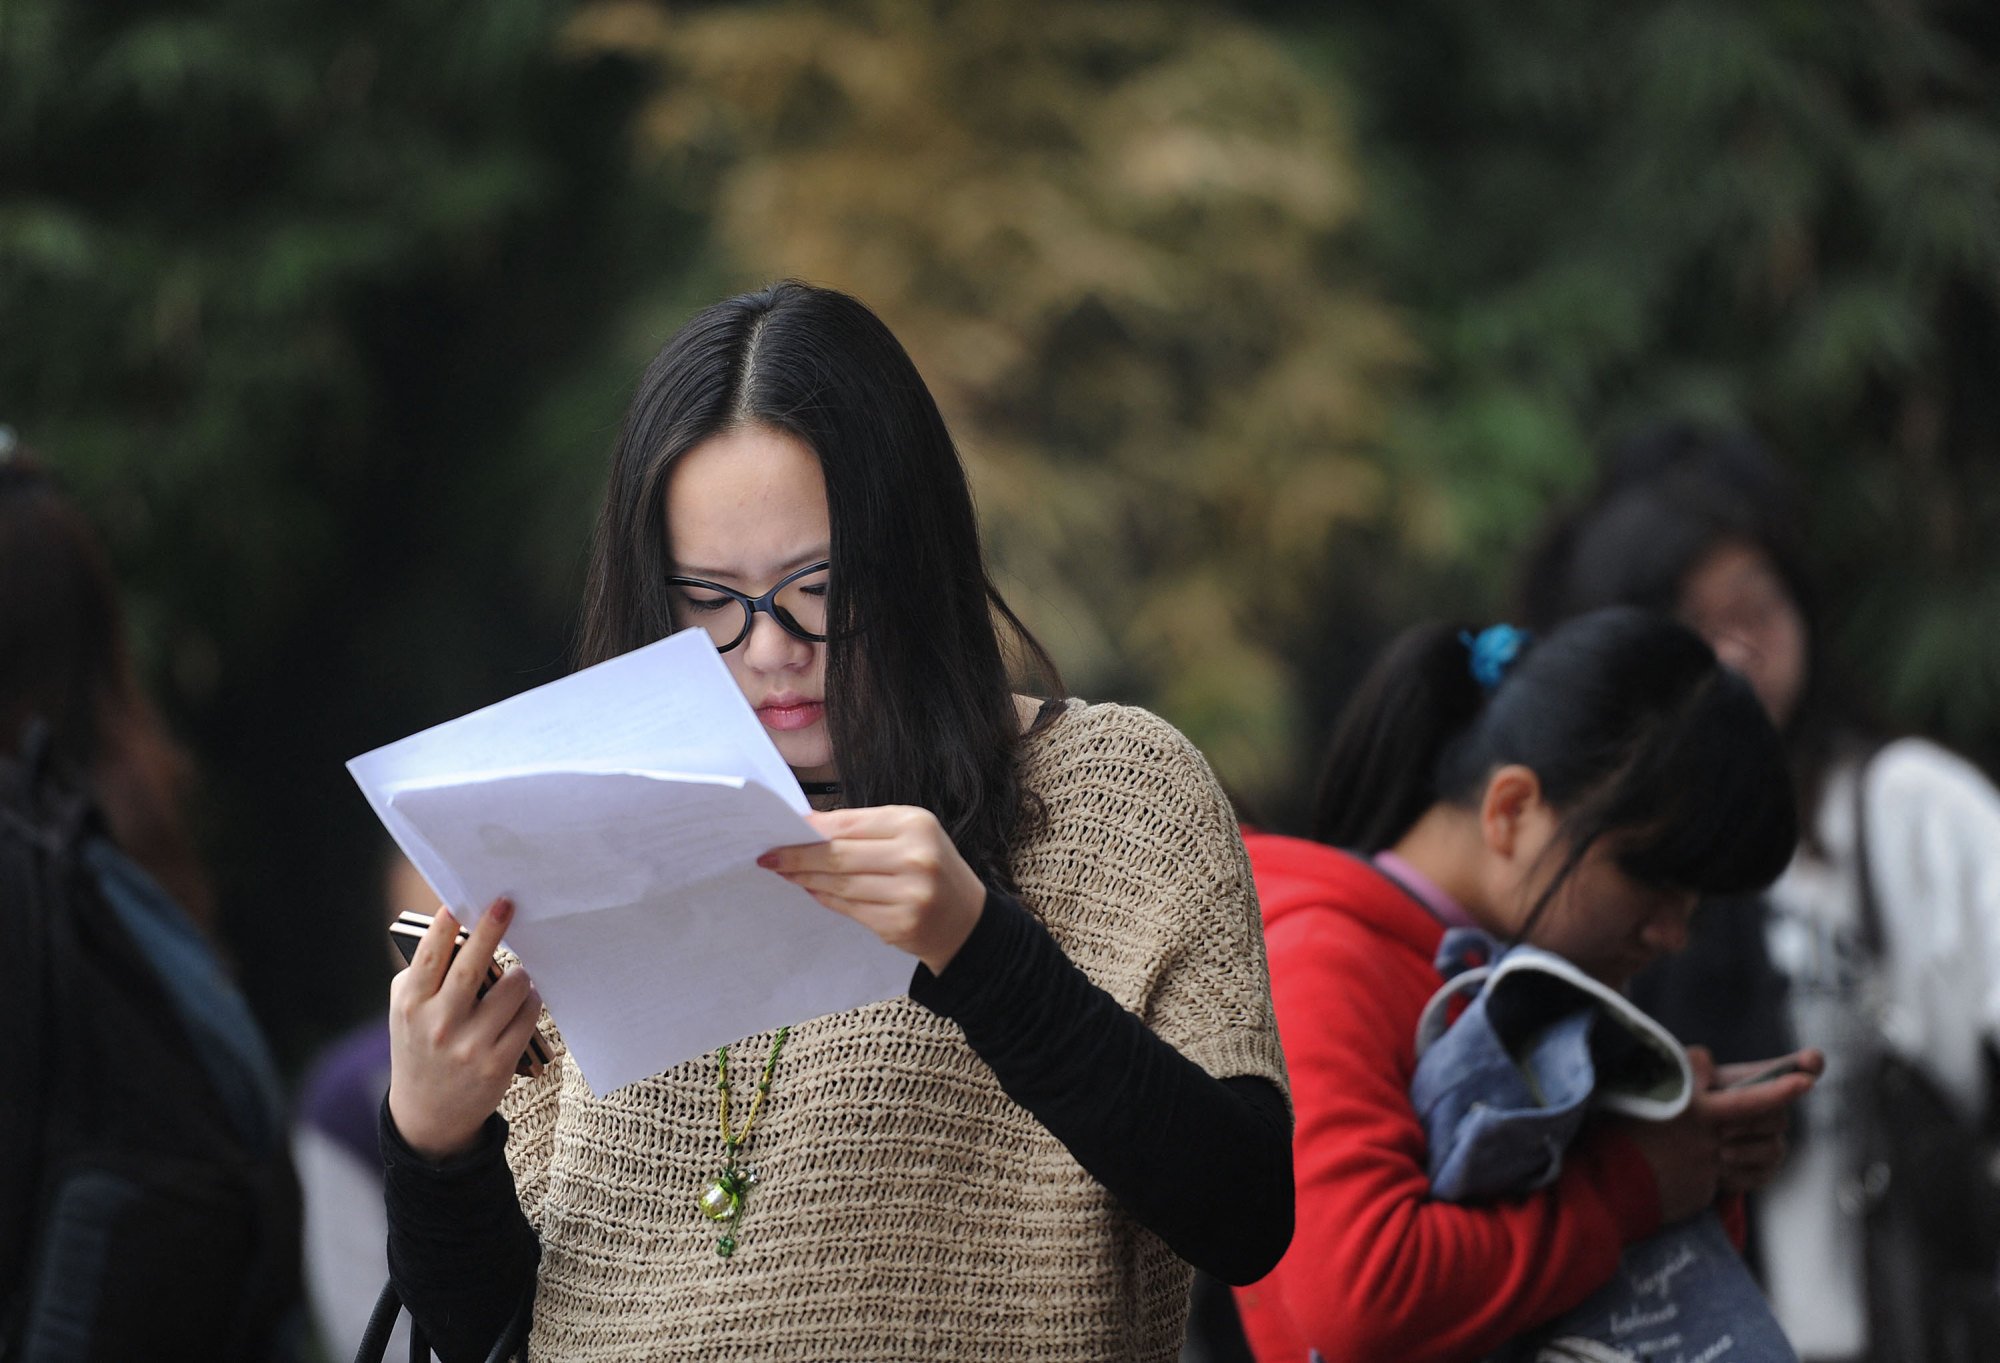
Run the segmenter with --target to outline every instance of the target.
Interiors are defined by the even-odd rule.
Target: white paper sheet
[[[754,858],[774,846],[818,840],[804,818],[805,798],[702,630],[691,630],[358,757],[347,765],[392,836],[467,924],[501,893],[517,905],[507,942],[530,971],[587,1082],[601,1094],[743,1036],[898,995],[907,987],[912,961],[760,866]]]

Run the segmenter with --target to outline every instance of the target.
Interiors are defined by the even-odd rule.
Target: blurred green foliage
[[[1411,318],[1428,365],[1398,407],[1386,457],[1444,489],[1450,510],[1434,552],[1486,572],[1489,609],[1504,609],[1511,558],[1543,511],[1587,481],[1600,442],[1670,415],[1749,425],[1777,446],[1808,496],[1810,536],[1836,652],[1890,723],[1928,731],[1998,767],[2000,760],[2000,422],[2000,10],[1977,0],[1815,4],[1786,0],[1664,0],[1608,6],[1541,0],[1502,7],[1465,0],[1409,0],[1390,7],[1254,6],[1353,97],[1370,196],[1365,255]]]
[[[113,546],[147,670],[208,780],[206,830],[232,942],[246,961],[253,1001],[297,1043],[380,988],[380,839],[340,765],[356,752],[558,672],[580,576],[581,539],[631,363],[618,340],[632,295],[697,228],[631,174],[627,131],[639,84],[632,70],[557,52],[560,5],[531,0],[482,7],[402,0],[325,5],[303,0],[5,0],[0,17],[0,410],[89,505]]]
[[[1400,326],[1344,252],[1361,193],[1338,99],[1259,28],[1198,4],[1034,1],[979,6],[906,0],[730,5],[683,13],[632,0],[603,0],[580,11],[571,41],[648,63],[659,79],[641,121],[655,172],[698,189],[712,206],[714,235],[745,282],[789,273],[851,290],[879,309],[916,358],[966,449],[990,546],[1012,603],[1056,654],[1073,691],[1145,702],[1172,715],[1239,789],[1268,794],[1297,776],[1304,729],[1286,634],[1324,611],[1323,546],[1346,530],[1387,524],[1390,494],[1377,459],[1395,381],[1412,356]]]

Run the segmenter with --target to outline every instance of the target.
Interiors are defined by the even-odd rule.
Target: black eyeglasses
[[[760,596],[752,597],[727,586],[697,578],[677,576],[666,579],[673,592],[676,614],[686,622],[705,628],[720,653],[735,648],[749,636],[758,612],[768,613],[786,632],[804,641],[825,643],[829,559],[796,570]]]

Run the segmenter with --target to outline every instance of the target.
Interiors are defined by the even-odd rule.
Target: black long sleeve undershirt
[[[941,976],[919,965],[909,993],[918,1004],[958,1023],[1008,1095],[1030,1112],[1131,1215],[1191,1264],[1229,1283],[1249,1283],[1269,1272],[1290,1242],[1293,1224],[1290,1117],[1282,1094],[1259,1077],[1212,1078],[1091,982],[1034,918],[1008,897],[990,892],[979,922]],[[443,1164],[431,1164],[404,1145],[384,1103],[381,1116],[391,1275],[444,1363],[479,1363],[511,1317],[539,1259],[539,1243],[522,1213],[504,1157],[505,1122],[493,1116],[474,1149]]]
[[[497,1113],[489,1118],[472,1150],[444,1162],[430,1162],[406,1145],[395,1126],[385,1097],[378,1118],[388,1225],[387,1259],[390,1275],[413,1319],[420,1323],[437,1357],[447,1363],[483,1363],[532,1284],[540,1253],[539,1242],[520,1207],[512,1175],[504,1156],[507,1123]]]
[[[941,976],[920,965],[909,993],[919,1004],[958,1023],[1008,1095],[1027,1109],[1130,1214],[1196,1267],[1230,1283],[1250,1283],[1270,1271],[1291,1241],[1294,1208],[1289,1111],[1275,1085],[1254,1076],[1217,1081],[1123,1008],[1066,956],[1044,927],[1011,899],[990,892],[979,922]]]

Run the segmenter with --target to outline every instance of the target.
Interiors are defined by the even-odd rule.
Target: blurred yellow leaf
[[[712,192],[715,237],[746,284],[787,274],[851,290],[880,312],[918,360],[963,444],[996,566],[1019,613],[1053,646],[1074,690],[1117,693],[1157,705],[1201,743],[1226,779],[1254,794],[1302,771],[1294,683],[1269,641],[1325,605],[1298,591],[1342,527],[1387,517],[1386,479],[1373,459],[1390,390],[1413,356],[1397,317],[1329,260],[1359,206],[1359,179],[1338,103],[1259,29],[1212,7],[1177,3],[947,3],[943,0],[772,3],[691,10],[609,0],[583,9],[567,34],[573,48],[635,57],[658,71],[657,94],[641,123],[646,153],[662,171]]]

